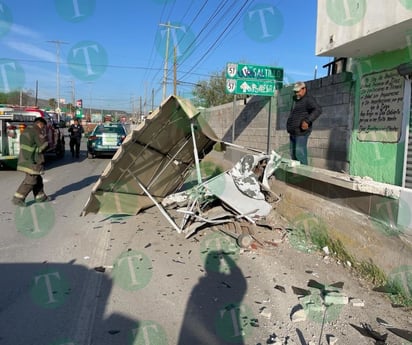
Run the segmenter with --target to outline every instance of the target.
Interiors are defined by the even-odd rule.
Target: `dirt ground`
[[[145,287],[132,293],[116,287],[105,308],[107,314],[122,312],[141,322],[153,321],[162,328],[167,339],[155,344],[256,345],[270,344],[285,345],[367,345],[372,344],[405,345],[411,343],[391,332],[377,322],[377,318],[383,319],[394,327],[407,330],[412,330],[412,309],[392,306],[389,298],[383,293],[373,291],[373,286],[353,272],[351,268],[321,251],[308,251],[309,244],[297,245],[293,240],[293,230],[284,231],[288,224],[273,211],[268,219],[269,226],[259,226],[253,229],[254,241],[244,248],[239,247],[234,238],[220,232],[216,226],[203,228],[186,238],[185,233],[178,233],[155,206],[135,216],[113,222],[110,232],[110,245],[107,250],[106,264],[109,268],[114,266],[120,254],[137,252],[148,258],[148,267],[142,267],[138,270],[141,277],[152,276]],[[380,342],[368,336],[362,325],[368,325],[386,340]],[[223,319],[224,311],[232,313],[233,320]],[[168,210],[172,217],[180,224],[173,211]]]
[[[297,344],[301,345],[328,344],[344,345],[365,344],[380,344],[395,345],[412,344],[412,338],[409,342],[387,329],[396,328],[412,332],[412,308],[395,306],[384,292],[374,291],[375,286],[357,274],[350,263],[343,263],[333,257],[333,253],[316,249],[296,235],[292,226],[274,210],[267,218],[266,225],[253,228],[255,241],[251,245],[239,250],[240,255],[236,262],[247,279],[249,287],[246,300],[255,305],[255,314],[259,315],[259,326],[253,337],[248,339],[244,344]],[[202,237],[207,235],[210,229],[205,229],[192,236],[198,241],[202,241]],[[230,168],[230,163],[212,157],[211,161],[218,161],[221,166],[224,162],[223,170]],[[390,326],[383,326],[382,321],[386,322]]]
[[[377,321],[381,318],[393,327],[412,331],[412,308],[393,306],[387,295],[373,290],[374,286],[357,274],[349,265],[345,265],[323,251],[310,249],[310,243],[297,245],[293,238],[293,229],[285,230],[289,226],[287,221],[279,216],[274,209],[267,221],[274,226],[272,230],[262,227],[256,227],[256,237],[263,247],[256,243],[246,249],[241,249],[241,257],[260,268],[258,280],[272,283],[272,288],[267,291],[262,291],[262,300],[266,300],[265,306],[276,311],[270,318],[260,317],[262,327],[268,332],[267,343],[282,344],[379,344],[398,345],[411,343],[389,331]],[[336,300],[337,304],[326,306],[325,290],[338,292],[339,297],[344,297],[342,301]],[[372,337],[381,335],[384,340],[387,333],[386,341],[379,341]],[[373,331],[368,333],[365,329],[369,324]],[[303,312],[294,315],[295,312],[303,308]],[[308,296],[302,296],[306,292],[311,294]],[[300,315],[299,320],[291,320]],[[249,266],[252,272],[257,269]],[[334,283],[340,288],[334,289]],[[270,333],[277,336],[271,338]]]

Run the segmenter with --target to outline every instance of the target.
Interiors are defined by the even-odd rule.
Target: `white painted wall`
[[[372,55],[384,51],[391,51],[404,48],[412,43],[412,3],[408,0],[318,0],[316,54],[324,56],[345,57],[356,57]]]

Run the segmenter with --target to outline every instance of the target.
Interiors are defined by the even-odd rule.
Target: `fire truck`
[[[48,145],[45,153],[54,155],[58,158],[63,158],[65,151],[65,142],[63,133],[61,133],[59,126],[54,122],[53,118],[44,111],[36,107],[23,107],[0,105],[0,167],[15,169],[17,165],[17,160],[20,149],[20,135],[29,124],[32,124],[37,117],[44,117],[47,123],[46,130]]]

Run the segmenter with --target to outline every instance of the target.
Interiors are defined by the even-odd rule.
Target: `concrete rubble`
[[[365,301],[357,298],[354,298],[350,299],[352,306],[357,307],[364,307],[365,305]]]

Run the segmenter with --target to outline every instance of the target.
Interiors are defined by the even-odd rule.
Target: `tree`
[[[0,92],[0,104],[7,104],[8,102],[8,97],[6,93]]]
[[[20,92],[18,91],[13,91],[8,93],[8,98],[7,102],[10,104],[20,105]]]
[[[225,69],[220,72],[216,72],[212,74],[209,80],[200,81],[195,87],[193,91],[195,98],[195,105],[198,106],[206,107],[206,108],[223,104],[233,101],[233,95],[226,93],[226,73]]]
[[[30,95],[26,92],[14,91],[10,91],[12,92],[4,93],[0,93],[0,102],[1,104],[22,105],[28,105],[28,104],[30,100]]]
[[[55,98],[52,98],[48,100],[48,103],[51,108],[54,109],[57,107],[57,102]]]

